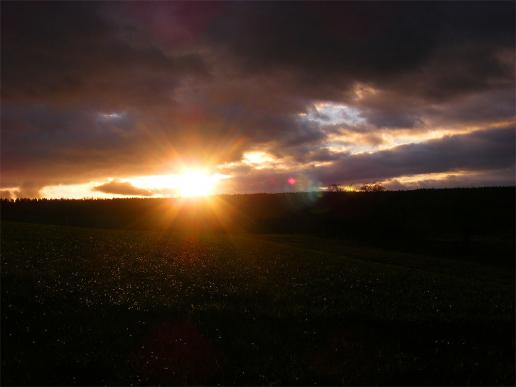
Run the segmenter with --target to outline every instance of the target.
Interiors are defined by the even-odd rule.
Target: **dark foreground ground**
[[[400,249],[386,244],[313,233],[220,232],[215,230],[146,228],[135,229],[82,227],[66,225],[34,224],[4,219],[2,223],[2,327],[2,385],[147,384],[269,384],[492,385],[514,385],[514,269],[510,237],[514,230],[505,226],[505,233],[473,235],[459,239],[478,253],[456,255],[445,249],[423,247]]]

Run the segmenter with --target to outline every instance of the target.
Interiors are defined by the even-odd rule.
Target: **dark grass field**
[[[472,235],[467,244],[478,247],[475,260],[434,249],[397,248],[388,244],[313,233],[226,232],[185,229],[130,229],[38,224],[3,219],[2,226],[2,328],[2,385],[196,384],[393,385],[514,385],[514,266],[507,263],[512,257],[478,257],[479,253],[507,254],[500,244],[510,244],[512,239],[494,239],[493,235]]]

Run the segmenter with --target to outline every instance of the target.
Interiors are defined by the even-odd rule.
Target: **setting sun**
[[[178,176],[177,187],[179,196],[184,197],[196,197],[207,196],[213,194],[217,181],[221,178],[217,175],[211,175],[201,171],[187,171]]]
[[[200,197],[212,195],[216,193],[216,189],[221,189],[217,186],[221,180],[230,178],[229,175],[209,172],[203,169],[183,169],[178,173],[132,177],[126,180],[133,188],[147,191],[158,197]]]

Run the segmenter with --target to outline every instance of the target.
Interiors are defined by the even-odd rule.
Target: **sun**
[[[127,181],[136,187],[144,189],[153,192],[158,196],[165,197],[181,197],[185,198],[196,197],[204,197],[214,195],[219,187],[218,184],[223,180],[228,179],[232,176],[219,173],[211,173],[208,169],[194,168],[183,168],[175,173],[169,174],[140,176],[128,178]]]
[[[216,185],[219,179],[218,175],[212,175],[203,171],[195,170],[193,171],[186,171],[179,175],[177,179],[177,188],[179,196],[184,197],[202,197],[214,194]]]

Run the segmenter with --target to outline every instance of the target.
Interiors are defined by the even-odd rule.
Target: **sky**
[[[515,2],[302,2],[56,2],[14,2],[1,3],[1,110],[0,195],[5,198],[28,197],[151,197],[187,194],[192,181],[216,193],[279,192],[317,190],[331,183],[349,186],[378,182],[390,189],[400,189],[515,185]]]

